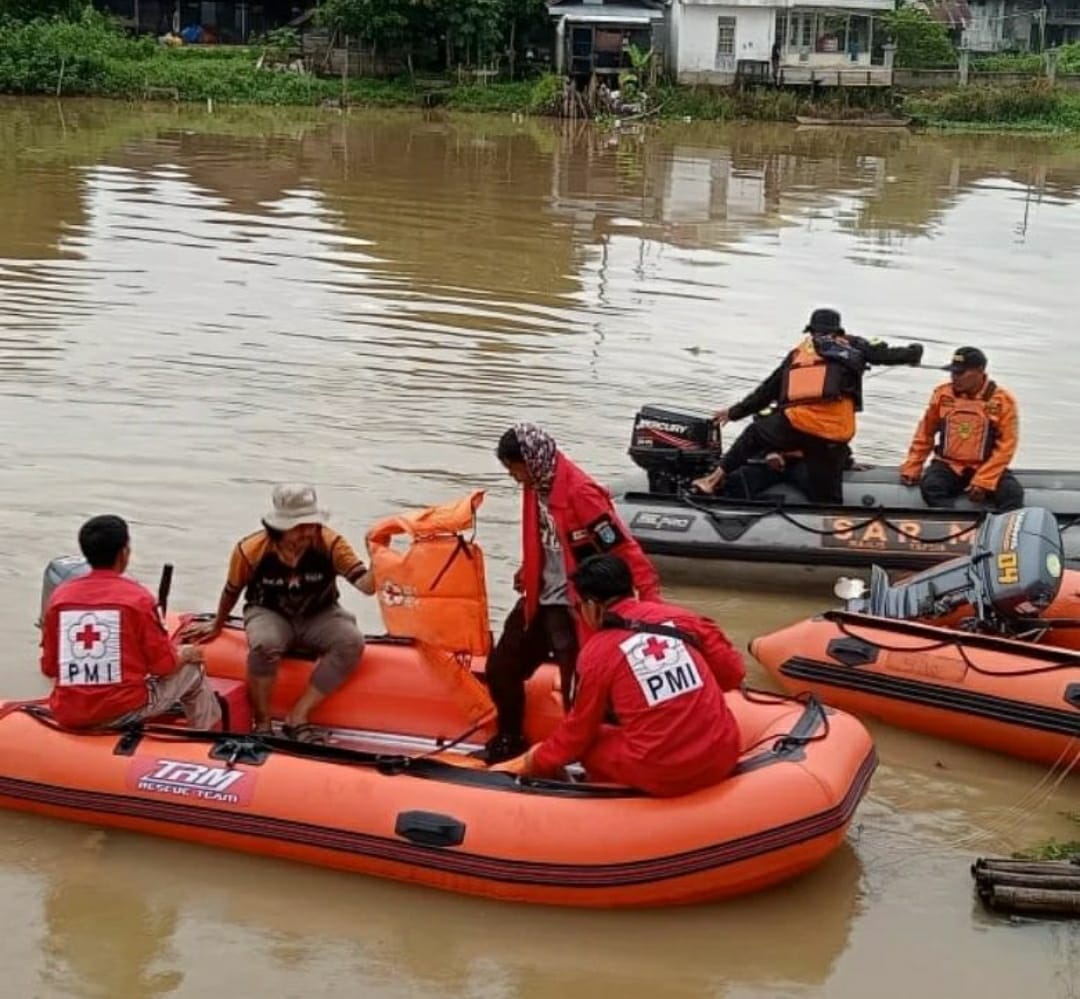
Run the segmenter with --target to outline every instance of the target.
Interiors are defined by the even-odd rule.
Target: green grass
[[[1025,850],[1013,854],[1016,859],[1039,860],[1065,860],[1080,854],[1080,840],[1057,841],[1056,839],[1052,839]],[[1065,813],[1069,819],[1080,826],[1080,813]]]
[[[1041,80],[1027,85],[1011,87],[972,86],[936,93],[927,93],[908,97],[904,104],[905,111],[912,114],[919,123],[939,127],[959,127],[965,129],[992,129],[997,130],[1059,132],[1080,130],[1080,93],[1053,88]]]

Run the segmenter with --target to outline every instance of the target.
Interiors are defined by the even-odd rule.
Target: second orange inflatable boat
[[[1080,573],[1063,569],[1061,538],[1052,516],[1036,507],[988,517],[969,556],[891,584],[883,572],[874,569],[867,596],[851,595],[846,610],[829,612],[753,640],[750,651],[789,692],[812,692],[829,703],[903,727],[984,747],[1043,763],[1074,762],[1080,755],[1080,636]]]

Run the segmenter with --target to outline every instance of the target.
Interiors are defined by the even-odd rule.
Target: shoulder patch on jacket
[[[624,541],[625,536],[618,522],[609,514],[605,514],[588,524],[587,528],[598,551],[604,553],[609,551]]]

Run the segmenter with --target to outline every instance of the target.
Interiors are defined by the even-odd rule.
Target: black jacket
[[[862,376],[867,368],[874,365],[888,366],[920,363],[923,351],[922,345],[914,344],[903,347],[891,347],[882,341],[869,341],[860,337],[848,335],[844,337],[845,345],[850,348],[844,361],[845,395],[850,395],[855,401],[856,411],[862,411]],[[736,421],[758,412],[779,401],[785,372],[795,353],[792,349],[772,373],[754,390],[743,399],[729,408],[729,419]]]

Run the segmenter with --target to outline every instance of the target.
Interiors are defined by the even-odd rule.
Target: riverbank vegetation
[[[1017,859],[1044,860],[1066,860],[1076,856],[1080,856],[1080,813],[1070,813],[1069,817],[1077,826],[1077,839],[1064,841],[1053,839],[1014,854]]]
[[[394,78],[332,77],[290,70],[286,56],[291,41],[282,34],[254,46],[165,46],[153,37],[134,38],[122,33],[113,21],[76,0],[0,0],[0,93],[99,96],[135,101],[158,99],[239,104],[356,107],[442,106],[449,109],[500,113],[557,114],[565,104],[562,78],[550,75],[481,84],[457,82],[453,74],[405,73]],[[794,120],[796,115],[854,117],[866,112],[894,110],[898,104],[919,123],[931,126],[1052,131],[1080,131],[1080,94],[1037,78],[1009,86],[975,85],[908,94],[854,90],[814,95],[790,89],[758,88],[744,92],[714,87],[651,86],[646,103],[648,117],[684,120]],[[360,17],[374,0],[334,0],[323,5],[342,29],[363,30],[372,50],[395,43],[410,60],[467,54],[475,62],[501,41],[512,40],[531,23],[532,0],[473,0],[461,7],[423,7],[449,19],[443,27],[443,52],[428,51],[417,35],[416,4],[403,0],[397,16],[363,29]],[[903,8],[890,15],[889,30],[899,44],[897,65],[954,65],[954,54],[941,27],[913,9]],[[1033,71],[1043,65],[1042,56],[1019,55],[980,60],[973,68],[978,73]],[[1058,72],[1080,72],[1080,43],[1058,49]],[[495,18],[481,26],[483,9]],[[392,4],[380,1],[379,10],[394,11]]]
[[[1011,86],[975,85],[906,96],[903,105],[905,113],[911,114],[917,123],[929,126],[963,128],[991,128],[1001,130],[1046,131],[1080,131],[1080,93],[1054,87],[1045,81],[1037,81]]]

